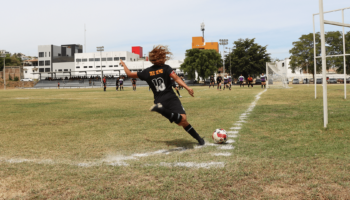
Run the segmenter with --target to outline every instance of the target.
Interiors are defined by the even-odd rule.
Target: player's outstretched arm
[[[121,60],[120,59],[120,64],[123,65],[125,73],[126,73],[128,77],[134,78],[138,78],[137,73],[138,72],[131,72],[127,67],[125,63]]]
[[[176,73],[172,73],[171,75],[170,73],[170,77],[174,79],[174,81],[175,81],[181,86],[185,88],[192,97],[194,97],[194,93],[193,89],[189,88],[182,79],[177,76]]]

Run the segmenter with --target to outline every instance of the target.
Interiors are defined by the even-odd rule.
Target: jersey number
[[[157,91],[157,92],[164,91],[166,88],[164,83],[164,79],[160,77],[158,78],[156,78],[152,79],[152,83],[153,83]]]

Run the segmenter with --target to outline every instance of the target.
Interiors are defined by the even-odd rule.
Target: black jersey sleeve
[[[173,69],[169,66],[166,65],[165,72],[166,75],[171,76],[169,75],[173,73]]]
[[[144,70],[140,72],[137,72],[137,76],[141,79],[139,80],[146,80],[147,76],[147,73],[149,73],[145,70]]]

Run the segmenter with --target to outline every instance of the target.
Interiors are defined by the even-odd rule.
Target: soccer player
[[[137,82],[136,78],[132,78],[131,80],[134,92],[135,90],[136,92],[136,80]]]
[[[165,61],[171,58],[167,55],[171,55],[166,46],[159,45],[154,47],[152,51],[149,53],[150,57],[150,61],[154,65],[140,72],[131,72],[127,67],[123,61],[120,62],[122,66],[123,64],[124,70],[129,77],[135,78],[139,78],[146,81],[151,88],[154,95],[154,105],[150,109],[150,111],[157,112],[159,113],[169,120],[171,123],[174,122],[185,129],[190,135],[198,141],[200,145],[204,145],[205,143],[204,139],[201,137],[199,135],[192,126],[188,123],[185,110],[183,108],[179,99],[174,92],[172,88],[172,84],[170,78],[173,78],[178,84],[182,86],[188,91],[191,96],[195,95],[194,94],[193,90],[186,85],[175,73],[169,65],[165,65]]]
[[[171,80],[172,86],[176,91],[180,98],[182,97],[179,92],[179,90],[177,86],[177,84],[173,78],[171,76]]]
[[[221,75],[218,75],[217,80],[217,90],[219,90],[219,87],[221,92],[221,85],[222,79]]]
[[[226,74],[224,77],[224,85],[223,89],[224,91],[226,87],[229,87],[228,80],[228,78]]]
[[[58,89],[60,89],[60,83],[58,81]]]
[[[263,72],[261,76],[260,75],[261,83],[261,88],[266,88],[266,81],[267,79],[266,74],[265,76]]]
[[[182,74],[180,77],[182,81],[186,81],[185,80],[183,76]],[[183,90],[185,88],[182,86],[178,86],[180,87],[178,88]]]
[[[123,87],[124,79],[124,77],[122,77],[119,79],[120,83],[120,92],[123,88],[124,91]]]
[[[105,75],[103,79],[104,91],[106,91],[106,77]]]
[[[253,79],[249,74],[247,79],[248,83],[248,88],[251,84],[251,87],[253,87],[252,80],[253,82]]]
[[[243,85],[244,88],[243,80],[244,82],[244,76],[243,78],[242,73],[240,77],[239,76],[240,87]]]
[[[229,89],[231,90],[232,82],[232,77],[230,75],[228,78]]]
[[[117,77],[116,82],[116,91],[118,91],[119,85],[119,81],[120,77]]]
[[[213,85],[213,89],[215,85],[215,80],[213,75],[212,74],[210,78],[210,82],[209,89],[211,85],[212,87]]]

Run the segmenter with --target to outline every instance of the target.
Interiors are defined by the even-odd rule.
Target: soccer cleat
[[[160,103],[156,104],[154,104],[149,110],[152,112],[156,112],[160,113],[160,112],[163,108],[162,104]]]
[[[205,142],[203,138],[205,137],[201,138],[200,139],[199,141],[198,139],[199,145],[205,145]]]

